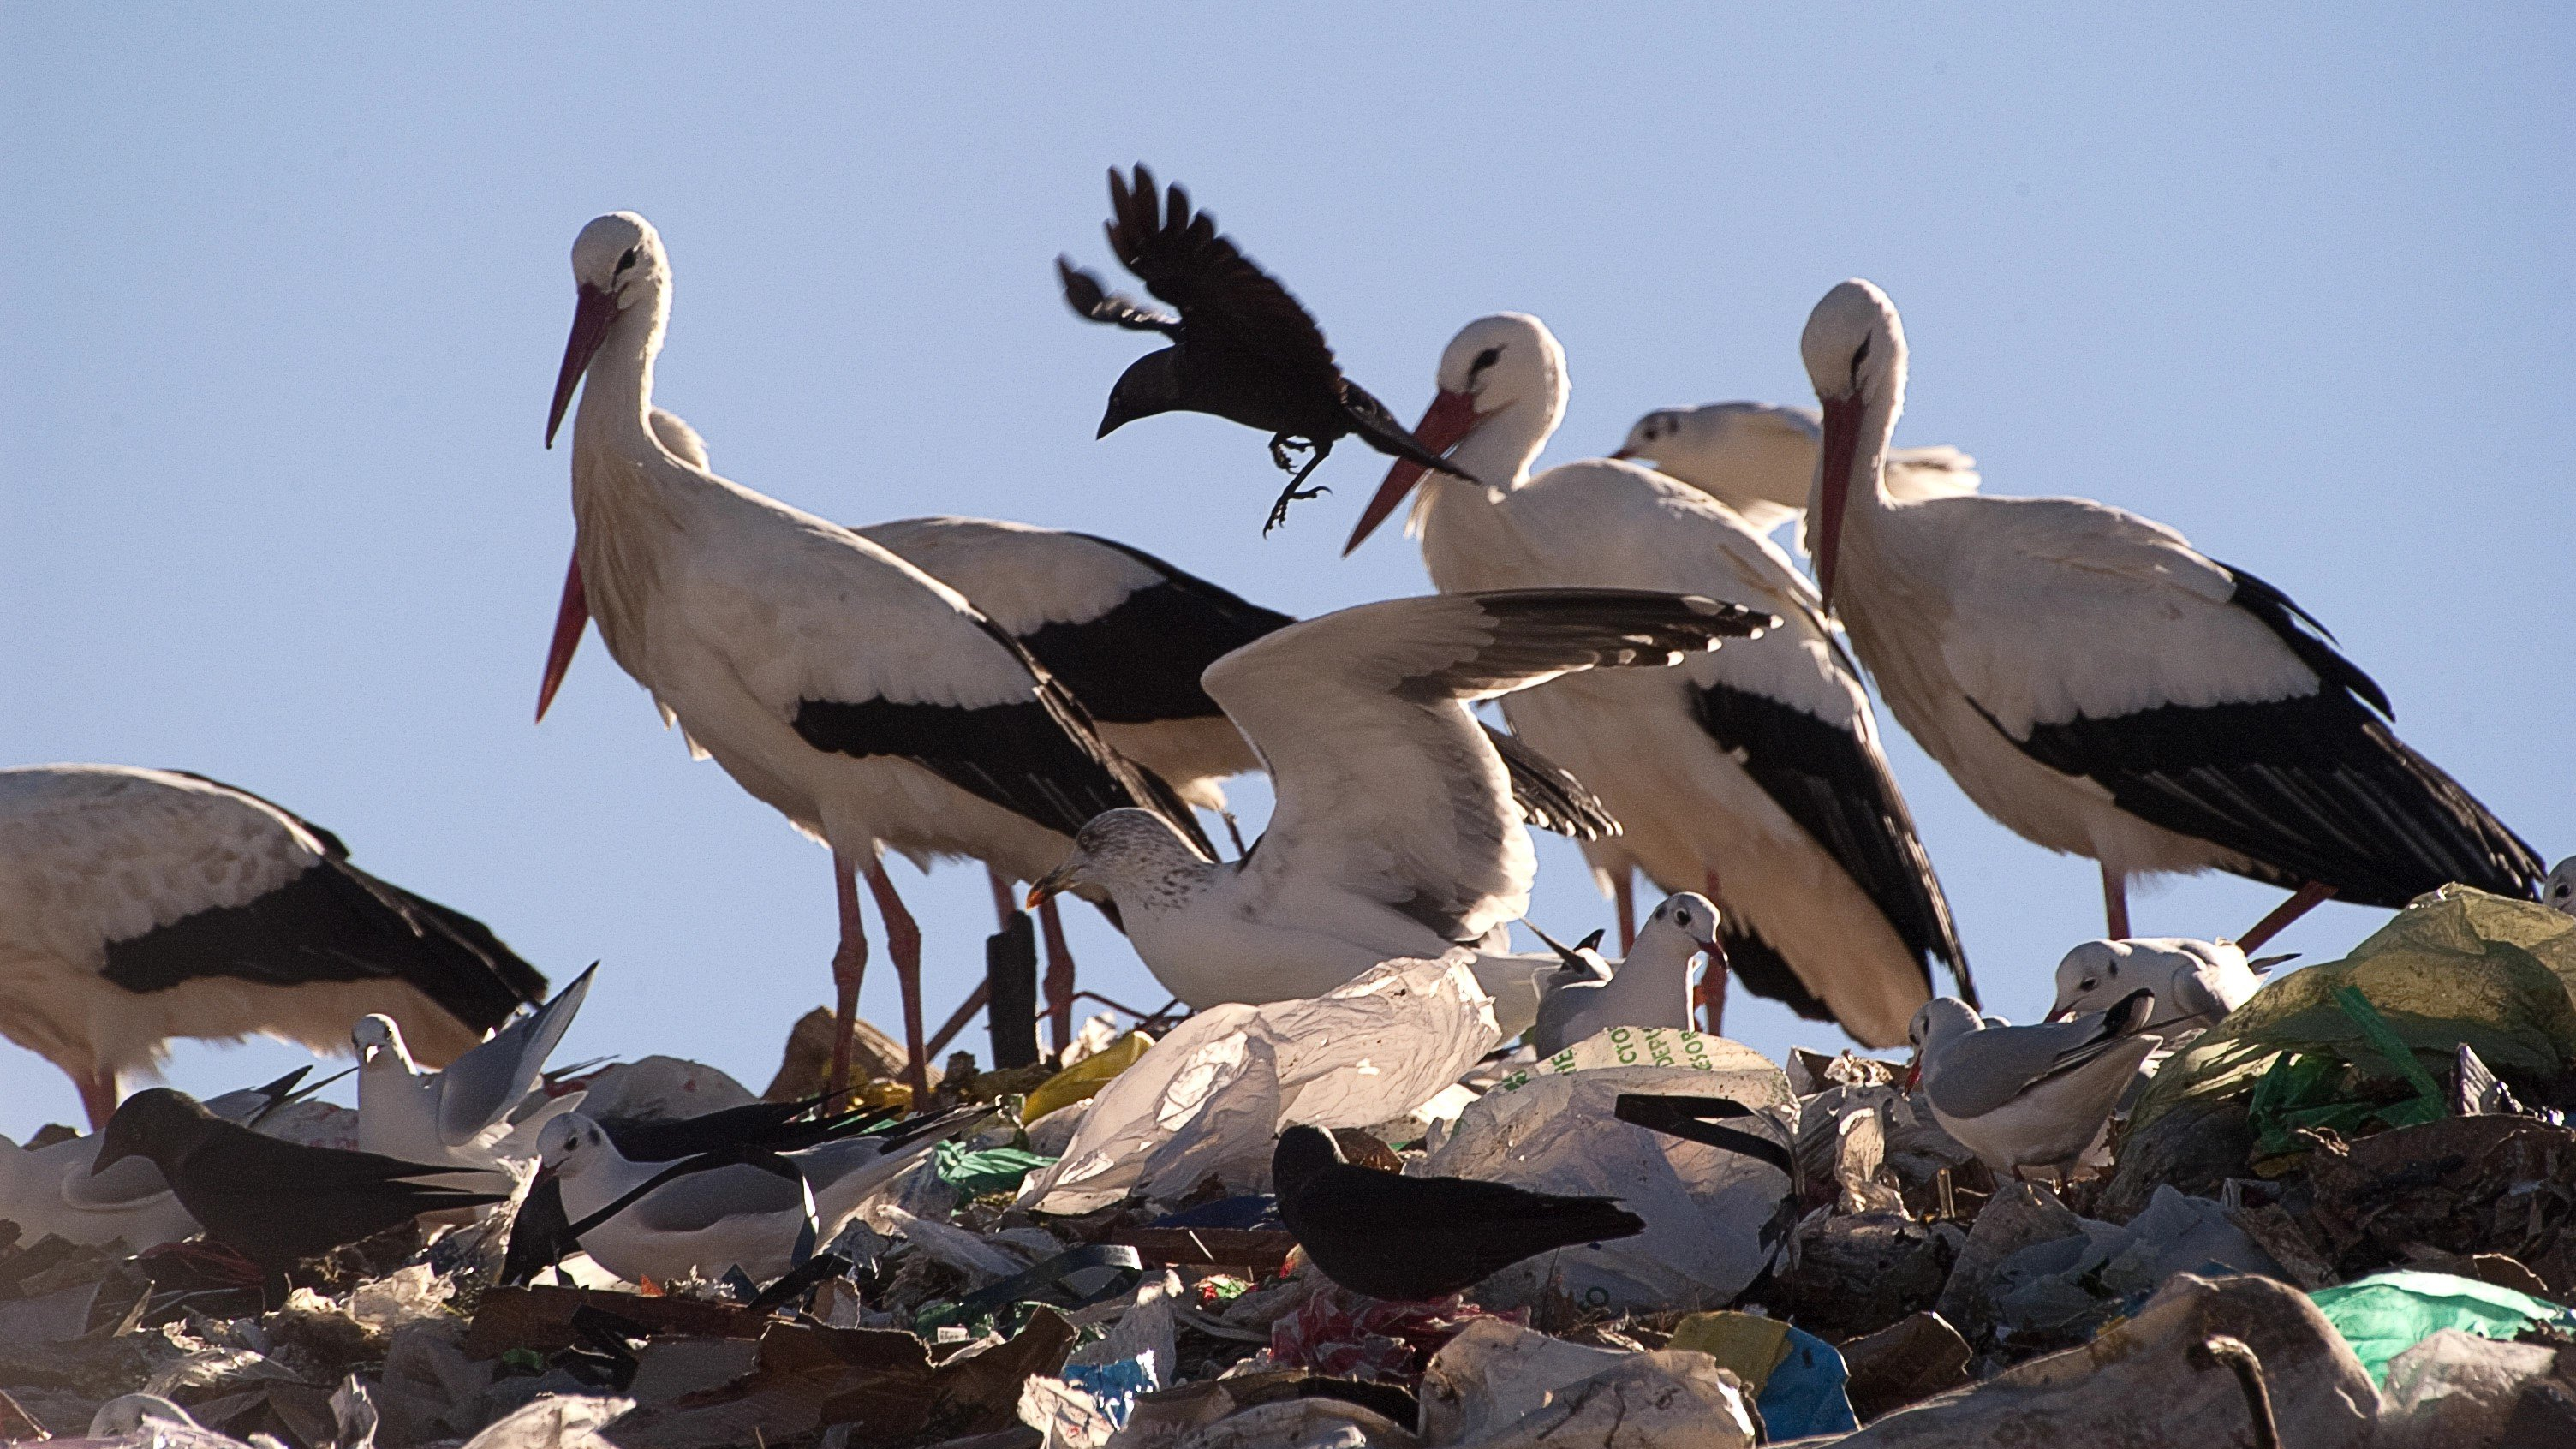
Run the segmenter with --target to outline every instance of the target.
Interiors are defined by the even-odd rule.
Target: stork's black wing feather
[[[1779,700],[1719,683],[1695,690],[1699,722],[1715,743],[1735,757],[1755,783],[1834,860],[1876,907],[1921,966],[1928,994],[1932,960],[1947,964],[1962,998],[1976,1005],[1977,998],[1949,906],[1896,783],[1856,729],[1842,728]]]
[[[1486,734],[1501,756],[1509,774],[1514,798],[1531,826],[1580,840],[1597,840],[1621,834],[1622,826],[1609,810],[1576,776],[1560,767],[1513,734],[1486,725]]]
[[[2388,700],[2375,682],[2340,654],[2315,621],[2276,588],[2231,568],[2238,589],[2232,602],[2260,620],[2321,679],[2319,692],[2277,700],[2161,706],[2115,716],[2036,725],[2017,746],[2037,761],[2104,786],[2122,810],[2177,833],[2211,842],[2248,859],[2245,875],[2277,885],[2323,884],[2347,902],[2393,909],[2450,881],[2509,896],[2535,898],[2545,867],[2532,849],[2446,773],[2396,737],[2384,717]]]

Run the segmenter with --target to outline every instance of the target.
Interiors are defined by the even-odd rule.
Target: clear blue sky
[[[662,228],[679,282],[660,399],[706,432],[721,472],[844,521],[956,511],[1120,535],[1272,606],[1303,613],[1428,588],[1411,545],[1387,535],[1346,563],[1336,547],[1381,468],[1361,453],[1325,465],[1334,492],[1266,543],[1256,528],[1275,483],[1257,437],[1208,419],[1160,418],[1091,440],[1106,388],[1139,345],[1068,317],[1048,265],[1060,249],[1100,263],[1105,166],[1145,158],[1192,189],[1318,312],[1351,372],[1410,417],[1454,328],[1497,308],[1542,315],[1570,349],[1574,404],[1551,461],[1606,452],[1646,408],[1735,397],[1805,401],[1797,328],[1834,280],[1868,275],[1903,306],[1917,369],[1900,440],[1968,448],[1994,492],[2085,494],[2146,512],[2291,591],[2391,690],[2402,731],[2553,857],[2576,850],[2570,540],[2576,20],[2557,6],[1986,9],[1915,23],[1882,6],[1458,7],[704,7],[626,3],[438,10],[10,6],[0,12],[0,658],[0,759],[180,765],[267,793],[345,835],[367,868],[481,916],[558,979],[606,963],[567,1054],[684,1052],[763,1084],[790,1019],[827,997],[833,918],[826,856],[683,747],[593,640],[543,728],[528,720],[570,536],[565,455],[538,442],[572,302],[566,248],[589,216],[633,207]],[[2063,949],[2100,929],[2093,869],[2009,837],[1899,735],[1891,742],[1991,1005],[2027,1018]],[[927,930],[935,1021],[973,981],[990,912],[978,872],[897,870]],[[2241,931],[2276,895],[2216,877],[2143,896],[2142,931]],[[77,1111],[57,1072],[0,1044],[0,1132]],[[1570,848],[1547,843],[1537,917],[1569,933],[1606,919]],[[205,1091],[265,1075],[300,1052],[181,1046],[172,1080]],[[1158,996],[1114,935],[1079,921],[1087,979],[1122,997]],[[2331,957],[2381,917],[2329,906],[2285,945]],[[1731,1022],[1764,1050],[1836,1038],[1766,1007]],[[865,1009],[894,1022],[892,973],[878,970]]]

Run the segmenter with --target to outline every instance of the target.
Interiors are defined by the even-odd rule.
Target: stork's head
[[[539,1131],[537,1145],[541,1170],[561,1176],[576,1176],[591,1163],[609,1155],[610,1143],[603,1129],[592,1119],[578,1112],[565,1112],[547,1121]]]
[[[1886,294],[1870,282],[1852,278],[1831,289],[1812,312],[1801,339],[1802,357],[1823,410],[1821,449],[1814,493],[1816,518],[1810,541],[1824,603],[1832,604],[1843,518],[1850,489],[1859,486],[1877,487],[1886,437],[1901,407],[1906,375],[1906,347],[1900,317]],[[1871,475],[1865,482],[1854,477],[1864,467]]]
[[[1435,400],[1412,432],[1428,451],[1445,455],[1470,436],[1510,416],[1526,446],[1522,456],[1513,460],[1513,471],[1525,470],[1562,418],[1571,391],[1563,347],[1539,319],[1521,313],[1497,313],[1470,323],[1450,341],[1439,362]],[[1344,552],[1351,552],[1394,510],[1428,470],[1402,459],[1394,465],[1357,524]],[[1495,486],[1509,486],[1515,478],[1486,478]]]
[[[617,319],[637,306],[657,306],[669,283],[668,263],[657,232],[643,217],[631,212],[615,212],[593,219],[577,236],[570,255],[577,289],[576,312],[559,375],[546,435],[549,448],[587,367]]]
[[[398,1024],[391,1017],[381,1014],[369,1014],[359,1019],[352,1030],[351,1037],[362,1067],[398,1064],[406,1068],[413,1064]]]

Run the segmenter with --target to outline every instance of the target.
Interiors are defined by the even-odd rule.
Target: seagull
[[[802,1182],[740,1162],[674,1177],[574,1237],[600,1267],[631,1283],[712,1277],[735,1267],[764,1284],[791,1269],[809,1201],[818,1237],[826,1240],[863,1202],[937,1147],[989,1118],[989,1109],[973,1108],[908,1123],[898,1130],[848,1139],[779,1155],[802,1176]],[[577,1111],[553,1118],[539,1134],[540,1161],[560,1184],[562,1205],[575,1227],[671,1169],[664,1164],[634,1162],[623,1155],[601,1125]]]
[[[1813,409],[1745,400],[1652,411],[1635,423],[1613,459],[1641,461],[1729,506],[1759,533],[1771,534],[1783,523],[1804,517],[1816,470],[1821,432],[1820,414]],[[1892,498],[1904,502],[1975,492],[1980,482],[1974,459],[1955,447],[1942,445],[1889,450],[1886,483]]]
[[[576,540],[538,700],[542,718],[592,616],[610,653],[682,730],[694,756],[714,758],[743,788],[831,850],[840,939],[833,961],[838,1027],[828,1085],[845,1087],[868,944],[857,891],[863,876],[882,918],[902,991],[910,1079],[918,1092],[926,1080],[918,927],[882,866],[887,847],[925,865],[935,857],[975,858],[1012,880],[1039,876],[1086,819],[1118,805],[1161,810],[1187,835],[1205,841],[1185,804],[1103,741],[1077,701],[1016,641],[954,590],[871,541],[696,466],[667,448],[650,425],[652,372],[669,313],[672,275],[659,233],[641,216],[618,211],[587,223],[571,250],[578,301],[546,428],[550,444],[579,390],[571,472]]]
[[[1811,1018],[1834,1020],[1863,1045],[1893,1047],[1932,988],[1934,963],[1947,964],[1963,997],[1976,998],[1949,906],[1884,752],[1865,688],[1808,582],[1786,555],[1722,503],[1635,463],[1591,458],[1531,472],[1571,397],[1565,351],[1539,318],[1501,312],[1468,323],[1449,341],[1436,368],[1436,395],[1415,433],[1482,481],[1431,479],[1409,462],[1396,463],[1352,530],[1348,553],[1420,486],[1412,520],[1431,579],[1443,591],[1569,586],[1649,588],[1734,600],[1775,613],[1782,623],[1763,638],[1667,672],[1575,675],[1510,697],[1500,707],[1516,734],[1589,785],[1624,826],[1619,838],[1588,843],[1583,852],[1615,904],[1623,949],[1630,939],[1630,876],[1639,869],[1664,892],[1702,891],[1724,911],[1726,967],[1701,978],[1712,1031],[1720,1028],[1727,975]]]
[[[865,1109],[843,1114],[822,1115],[823,1096],[784,1102],[761,1101],[687,1118],[593,1118],[622,1156],[635,1163],[663,1164],[730,1151],[785,1153],[892,1126],[897,1114],[889,1109]],[[571,1237],[558,1176],[540,1173],[512,1219],[501,1280],[506,1285],[525,1285],[539,1271],[582,1249]]]
[[[1271,1165],[1279,1218],[1317,1269],[1336,1284],[1354,1293],[1397,1302],[1444,1299],[1519,1261],[1565,1247],[1629,1237],[1644,1230],[1645,1222],[1607,1197],[1550,1195],[1502,1183],[1448,1177],[1407,1175],[1350,1165],[1329,1133],[1301,1124],[1280,1133]]]
[[[2104,1012],[2092,1012],[2066,1022],[2024,1026],[1989,1026],[1967,1002],[1939,997],[1920,1009],[1909,1032],[1918,1052],[1913,1075],[1940,1126],[2000,1174],[2017,1177],[2025,1168],[2049,1168],[2062,1174],[2086,1151],[2133,1082],[2140,1064],[2162,1043],[2145,1025],[2155,1010],[2154,993],[2140,988]]]
[[[2056,1000],[2047,1018],[2052,1021],[2085,1012],[2104,1010],[2142,987],[2154,994],[2155,1008],[2144,1028],[2168,1038],[2209,1029],[2261,989],[2261,971],[2290,957],[2266,957],[2250,963],[2241,947],[2232,942],[2171,938],[2087,941],[2070,950],[2056,969]]]
[[[359,1056],[357,1139],[361,1150],[406,1161],[489,1169],[500,1166],[504,1139],[531,1136],[536,1128],[513,1115],[537,1086],[546,1061],[579,1011],[597,966],[593,966],[541,1008],[510,1023],[439,1072],[422,1074],[407,1050],[399,1027],[391,1018],[376,1013],[360,1019],[351,1034]]]
[[[139,1091],[119,1106],[103,1133],[94,1170],[101,1174],[130,1157],[148,1157],[208,1238],[249,1260],[264,1272],[269,1309],[281,1305],[287,1289],[286,1270],[306,1259],[397,1226],[423,1213],[474,1207],[502,1200],[507,1192],[474,1192],[410,1180],[454,1171],[447,1167],[402,1162],[370,1153],[306,1146],[272,1138],[213,1116],[200,1102],[169,1088]]]
[[[2111,939],[2130,937],[2125,884],[2133,874],[2221,869],[2297,892],[2239,942],[2250,951],[2324,898],[2394,909],[2451,881],[2526,900],[2536,896],[2542,866],[2528,846],[2440,768],[2393,735],[2389,699],[2302,607],[2263,579],[2207,556],[2165,525],[2090,500],[1962,495],[1902,504],[1884,486],[1884,456],[1904,398],[1908,351],[1896,307],[1876,285],[1856,279],[1835,286],[1812,311],[1800,347],[1825,415],[1811,531],[1820,589],[1898,719],[1986,813],[2040,846],[2097,861]]]
[[[2559,862],[2549,873],[2543,895],[2545,904],[2563,913],[2576,917],[2576,855]]]
[[[1688,1030],[1692,1024],[1689,975],[1692,959],[1704,953],[1714,962],[1724,959],[1718,939],[1718,910],[1704,895],[1686,892],[1667,897],[1650,915],[1622,962],[1614,969],[1593,947],[1600,933],[1571,949],[1539,935],[1566,961],[1562,970],[1539,979],[1539,1006],[1531,1043],[1541,1058],[1552,1056],[1612,1026]]]
[[[1300,487],[1341,437],[1355,435],[1377,451],[1445,471],[1453,471],[1412,437],[1378,399],[1344,377],[1318,325],[1295,298],[1217,232],[1213,214],[1193,213],[1188,195],[1177,182],[1161,194],[1150,171],[1139,163],[1132,184],[1113,167],[1109,173],[1113,217],[1105,226],[1113,253],[1154,295],[1178,309],[1177,317],[1106,290],[1098,277],[1060,256],[1058,270],[1068,304],[1085,320],[1167,335],[1172,344],[1133,362],[1113,388],[1098,437],[1136,419],[1174,410],[1203,412],[1270,433],[1273,463],[1293,476],[1271,509],[1264,534],[1283,522],[1290,503],[1316,494]],[[1289,460],[1292,446],[1310,452],[1301,469]]]
[[[1583,669],[1667,663],[1757,633],[1773,620],[1729,603],[1646,591],[1557,589],[1446,595],[1359,605],[1285,628],[1216,662],[1202,680],[1268,765],[1277,797],[1269,828],[1243,860],[1214,864],[1161,820],[1138,810],[1109,811],[1082,828],[1072,853],[1033,887],[1030,899],[1088,884],[1112,896],[1138,955],[1169,992],[1195,1009],[1229,1001],[1255,1004],[1320,995],[1390,958],[1438,958],[1525,914],[1536,862],[1502,762],[1467,705]],[[1537,958],[1480,954],[1474,967],[1507,1038],[1535,1020]]]
[[[116,1109],[119,1077],[151,1067],[173,1037],[237,1040],[255,1033],[279,1036],[323,1053],[345,1044],[350,1021],[369,1011],[392,1015],[432,1063],[448,1062],[544,990],[545,979],[477,921],[356,869],[339,837],[250,792],[186,772],[87,763],[0,768],[0,1034],[45,1057],[72,1078],[94,1130]]]
[[[22,1244],[53,1236],[88,1247],[120,1241],[128,1251],[139,1251],[192,1236],[201,1230],[151,1162],[137,1158],[121,1161],[104,1172],[92,1171],[102,1142],[96,1133],[27,1149],[0,1137],[0,1220],[18,1224]],[[273,1107],[300,1094],[294,1088],[311,1069],[302,1067],[263,1087],[225,1093],[204,1103],[211,1115],[252,1127]]]

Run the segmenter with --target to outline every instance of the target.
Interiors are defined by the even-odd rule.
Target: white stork
[[[1248,743],[1200,684],[1201,672],[1225,654],[1294,622],[1145,552],[1105,537],[1005,521],[929,516],[852,528],[955,589],[1022,644],[1081,703],[1110,745],[1166,781],[1188,803],[1220,813],[1233,830],[1221,781],[1262,767]],[[1617,825],[1582,785],[1507,734],[1492,737],[1512,776],[1515,796],[1531,825],[1586,840],[1617,833]],[[1057,1050],[1071,1040],[1075,969],[1051,895],[1036,911],[1048,954],[1046,999]],[[698,468],[709,466],[704,440],[680,418],[657,407],[650,416],[657,436],[672,453]],[[1004,879],[994,876],[997,907],[1005,916],[1017,906]]]
[[[1069,856],[1032,888],[1031,899],[1076,886],[1103,888],[1115,899],[1138,955],[1168,990],[1194,1007],[1319,996],[1389,958],[1437,958],[1523,914],[1536,863],[1502,758],[1466,706],[1570,673],[1611,666],[1660,665],[1756,633],[1770,621],[1735,605],[1638,590],[1555,589],[1438,596],[1360,605],[1284,628],[1210,666],[1203,682],[1268,765],[1278,800],[1267,831],[1241,861],[1213,863],[1161,820],[1138,810],[1109,811],[1083,827]],[[1557,959],[1480,953],[1474,965],[1506,1037],[1530,1026],[1539,1007],[1534,977]]]
[[[1783,523],[1803,516],[1814,478],[1821,434],[1820,415],[1814,409],[1748,401],[1729,401],[1650,412],[1633,425],[1623,445],[1610,457],[1640,461],[1729,505],[1756,531],[1769,536]],[[1939,445],[1889,450],[1886,481],[1891,495],[1902,502],[1974,492],[1981,482],[1973,458],[1953,446]]]
[[[346,1049],[353,1020],[373,1012],[393,1018],[430,1062],[447,1063],[544,991],[545,979],[477,921],[357,870],[338,837],[251,793],[185,772],[69,763],[0,769],[0,1034],[48,1059],[72,1078],[94,1129],[114,1114],[120,1076],[150,1067],[173,1037],[231,1040],[267,1033],[322,1052]]]
[[[1823,440],[1810,527],[1820,586],[1894,713],[1980,807],[2027,840],[2100,863],[2111,939],[2129,937],[2124,883],[2133,874],[2221,869],[2299,892],[2239,943],[2250,950],[2324,897],[2393,909],[2450,881],[2531,899],[2542,870],[2532,851],[2455,781],[2392,734],[2388,699],[2307,612],[2269,583],[2198,552],[2172,528],[2084,499],[1960,496],[1899,503],[1883,485],[1885,453],[1903,401],[1908,353],[1898,312],[1877,286],[1857,279],[1835,286],[1812,312],[1800,346],[1824,411]]]
[[[1639,867],[1664,891],[1704,890],[1720,907],[1726,950],[1704,976],[1716,1019],[1729,967],[1754,991],[1841,1026],[1870,1047],[1896,1046],[1931,991],[1931,962],[1946,962],[1967,998],[1974,995],[1946,901],[1883,754],[1858,674],[1821,618],[1813,590],[1784,554],[1723,504],[1638,464],[1595,458],[1531,474],[1530,465],[1561,420],[1569,390],[1562,347],[1537,319],[1507,312],[1472,322],[1446,348],[1437,373],[1438,395],[1415,435],[1484,482],[1433,479],[1414,513],[1428,572],[1444,592],[1555,585],[1655,588],[1738,601],[1780,615],[1782,627],[1671,671],[1578,674],[1507,698],[1502,707],[1515,732],[1597,792],[1625,832],[1583,847],[1617,900],[1623,946],[1629,938],[1629,872]],[[1400,462],[1352,532],[1353,548],[1427,475]]]
[[[1076,700],[1004,631],[952,589],[872,541],[718,476],[672,453],[651,428],[651,379],[668,316],[672,275],[658,234],[642,217],[620,211],[589,222],[571,249],[578,303],[548,423],[549,444],[580,387],[571,472],[577,541],[539,699],[541,716],[592,616],[612,656],[681,727],[694,754],[713,757],[744,788],[832,850],[841,939],[833,960],[839,1025],[829,1083],[844,1086],[867,945],[856,885],[863,873],[883,920],[900,984],[915,1088],[923,1078],[918,929],[881,865],[885,846],[924,864],[933,857],[976,858],[1008,876],[1032,880],[1061,856],[1072,833],[1095,813],[1126,805],[1158,810],[1203,843],[1185,804],[1103,742]]]

